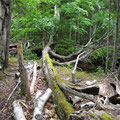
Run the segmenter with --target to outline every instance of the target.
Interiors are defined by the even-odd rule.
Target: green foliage
[[[54,117],[54,114],[49,114],[48,117],[50,118]]]
[[[100,74],[103,75],[104,73],[104,71],[102,67],[100,66],[98,66],[97,69],[96,74]]]
[[[23,51],[24,58],[30,60],[35,60],[39,59],[37,56],[37,54],[33,53],[30,49],[26,48],[24,48]]]
[[[73,66],[72,65],[68,63],[67,66],[68,68],[72,68]]]
[[[55,108],[58,106],[55,104],[53,104],[52,107]]]

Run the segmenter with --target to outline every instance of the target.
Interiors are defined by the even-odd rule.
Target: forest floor
[[[12,116],[13,112],[12,104],[14,100],[20,100],[21,102],[22,107],[27,120],[28,120],[32,119],[34,108],[34,101],[35,95],[34,93],[32,96],[32,100],[27,102],[24,96],[21,96],[21,92],[19,86],[16,91],[13,95],[8,102],[7,106],[5,106],[5,105],[7,101],[8,97],[17,83],[17,81],[15,78],[15,73],[18,72],[18,68],[17,59],[12,58],[9,62],[9,66],[6,72],[9,75],[5,75],[1,70],[0,73],[0,120],[12,120]],[[105,82],[114,80],[110,77],[106,77],[105,75],[96,75],[91,73],[87,73],[82,71],[77,71],[76,73],[76,77],[78,81],[77,82],[78,86],[80,84],[84,85],[87,80],[97,80],[97,82]],[[53,104],[51,97],[46,104],[44,108],[43,114],[43,120],[59,120],[59,119],[55,111],[56,104]],[[43,94],[48,87],[45,80],[42,70],[42,68],[40,65],[40,69],[37,70],[37,83],[35,87],[35,93],[36,93],[37,90],[41,90],[41,91]],[[57,66],[56,69],[63,79],[67,80],[72,81],[71,77],[72,75],[72,69],[70,68]],[[76,107],[76,110],[80,108]]]

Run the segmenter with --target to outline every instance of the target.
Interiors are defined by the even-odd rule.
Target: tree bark
[[[9,45],[10,33],[10,29],[11,15],[11,8],[12,0],[6,0],[8,1],[2,0],[0,2],[0,63],[2,63],[3,68],[6,68],[8,65],[8,51]]]
[[[119,25],[118,27],[119,23],[119,3],[120,1],[118,0],[117,0],[116,9],[116,29],[115,33],[114,46],[113,58],[111,71],[114,72],[116,66],[117,52],[117,47],[118,35],[118,31],[119,33],[118,29]]]
[[[107,52],[106,61],[105,74],[107,74],[108,65],[109,55],[109,47],[110,39],[109,41],[110,37],[110,19],[111,15],[110,17],[111,11],[111,0],[109,0],[109,19],[108,28],[108,32],[107,45]]]

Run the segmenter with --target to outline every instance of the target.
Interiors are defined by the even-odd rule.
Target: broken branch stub
[[[19,69],[21,81],[21,91],[24,96],[26,93],[27,99],[28,100],[32,99],[31,98],[30,92],[29,88],[30,90],[29,85],[28,74],[26,69],[24,65],[24,60],[23,55],[22,44],[20,43],[19,42],[17,47],[18,53],[18,55]]]

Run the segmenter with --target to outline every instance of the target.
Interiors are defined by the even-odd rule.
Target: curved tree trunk
[[[49,45],[51,44],[49,44],[44,48],[42,57],[43,59],[43,70],[47,81],[49,86],[52,90],[53,91],[52,96],[53,102],[57,105],[56,109],[57,113],[58,114],[60,119],[63,120],[67,120],[70,114],[74,112],[74,110],[70,104],[71,103],[68,103],[65,97],[63,92],[61,90],[57,84],[58,81],[58,83],[60,82],[64,82],[62,83],[66,82],[59,76],[52,63],[52,61],[49,56],[48,52],[50,49]]]

